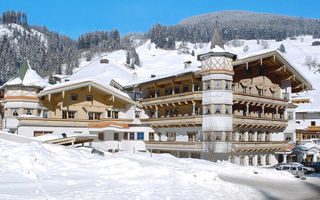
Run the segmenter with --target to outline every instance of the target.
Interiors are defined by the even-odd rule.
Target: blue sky
[[[153,24],[157,23],[168,25],[172,25],[176,24],[184,18],[205,13],[226,10],[244,10],[258,12],[271,13],[311,18],[320,18],[320,0],[266,0],[262,1],[258,0],[156,0],[86,0],[23,0],[0,0],[0,13],[9,10],[20,10],[27,13],[29,24],[41,25],[46,25],[48,29],[61,33],[76,39],[79,35],[88,31],[118,29],[121,34],[132,32],[146,32]]]

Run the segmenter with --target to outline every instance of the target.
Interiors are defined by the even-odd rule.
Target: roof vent
[[[157,75],[151,74],[151,78],[155,78],[156,76]]]

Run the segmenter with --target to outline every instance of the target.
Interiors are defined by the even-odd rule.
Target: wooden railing
[[[193,92],[188,92],[176,94],[169,95],[157,97],[144,99],[141,102],[142,105],[145,106],[163,104],[175,102],[183,102],[195,100],[202,100],[202,91],[195,91]]]
[[[168,150],[180,150],[197,151],[201,151],[202,147],[202,143],[200,142],[193,142],[169,141],[171,142],[165,141],[145,141],[146,147],[148,149]]]
[[[189,115],[187,116],[166,117],[155,118],[145,119],[141,119],[141,122],[150,124],[153,126],[162,126],[181,125],[186,125],[190,124],[197,125],[201,125],[202,123],[202,116],[200,115]]]
[[[235,151],[274,151],[279,150],[282,148],[287,147],[288,144],[286,142],[276,141],[260,141],[262,142],[256,141],[252,142],[246,141],[247,142],[242,142],[238,141],[240,142],[233,142],[232,147],[234,152]]]
[[[242,101],[259,103],[264,104],[273,104],[281,106],[288,106],[288,101],[287,99],[283,99],[278,97],[262,96],[256,94],[242,93],[238,92],[234,92],[233,95],[233,101]]]

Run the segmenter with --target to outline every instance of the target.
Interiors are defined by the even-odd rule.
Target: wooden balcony
[[[284,142],[271,141],[267,142],[269,141],[257,142],[259,141],[251,142],[242,142],[238,141],[240,142],[233,142],[232,147],[232,151],[235,152],[255,152],[274,151],[278,151],[282,148],[288,147],[287,146],[288,144]]]
[[[187,116],[166,117],[155,118],[145,119],[141,119],[142,124],[143,123],[150,124],[153,128],[170,127],[192,127],[201,126],[202,124],[202,116],[200,115],[189,115]]]
[[[94,123],[113,122],[115,122],[121,124],[127,124],[133,121],[134,120],[128,119],[111,119],[93,120],[73,119],[50,118],[18,118],[20,127],[21,126],[45,126],[64,127],[88,127],[89,124]]]
[[[171,151],[169,150],[180,151],[195,151],[200,152],[202,148],[202,143],[200,142],[189,142],[167,141],[145,141],[145,145],[146,149],[151,150],[149,149],[158,150],[166,150]]]
[[[234,127],[254,128],[271,128],[279,130],[283,130],[287,127],[288,123],[288,120],[282,119],[275,119],[263,117],[256,117],[244,116],[234,115],[233,118],[233,123]]]
[[[261,96],[257,94],[243,93],[238,92],[234,92],[233,95],[233,100],[234,104],[239,103],[243,103],[247,102],[252,103],[259,105],[263,105],[262,104],[270,106],[273,105],[275,105],[286,108],[289,104],[287,99],[278,98],[278,97],[265,96]]]
[[[145,107],[151,107],[154,105],[158,105],[162,106],[164,105],[175,104],[180,105],[183,103],[187,104],[188,102],[197,101],[195,100],[201,101],[202,99],[202,91],[197,91],[193,92],[189,92],[176,94],[162,96],[158,97],[143,99],[141,102],[142,106]]]

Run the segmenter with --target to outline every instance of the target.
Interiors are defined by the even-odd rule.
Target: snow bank
[[[282,173],[269,169],[261,169],[254,167],[241,167],[227,163],[214,163],[202,160],[190,159],[179,159],[166,154],[153,154],[151,158],[149,153],[141,153],[133,154],[125,153],[109,154],[104,157],[87,153],[85,150],[68,148],[69,147],[35,143],[21,144],[0,140],[0,174],[2,174],[0,181],[0,199],[238,199],[263,199],[262,194],[249,187],[232,184],[218,178],[219,173],[225,173],[256,178],[263,178],[274,177],[292,180],[292,176],[287,173]]]

